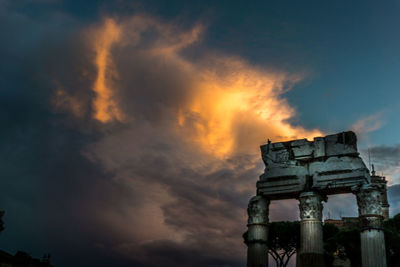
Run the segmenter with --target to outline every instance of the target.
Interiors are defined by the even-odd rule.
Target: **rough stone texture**
[[[371,184],[377,187],[381,195],[382,211],[382,215],[384,220],[388,220],[389,218],[389,205],[387,197],[387,182],[385,178],[386,177],[375,175],[375,171],[373,169],[371,177]]]
[[[300,194],[299,200],[300,202],[299,206],[300,210],[300,216],[301,220],[311,220],[322,221],[322,212],[323,206],[321,202],[325,199],[324,198],[318,194],[314,192],[305,192]]]
[[[378,187],[377,189],[375,186],[371,186],[367,185],[360,188],[358,192],[356,193],[359,212],[361,214],[372,214],[381,215],[381,194]]]
[[[351,187],[370,182],[370,178],[369,171],[360,157],[357,150],[356,135],[350,131],[337,134],[314,138],[314,142],[306,139],[296,140],[287,142],[271,143],[261,146],[262,158],[266,167],[257,184],[258,192],[263,195],[271,199],[297,198],[300,192],[312,190],[316,190],[325,194],[329,194],[346,193],[351,192]]]
[[[371,177],[369,171],[360,157],[357,149],[356,136],[352,131],[322,137],[316,137],[313,142],[304,139],[285,142],[271,143],[261,146],[262,158],[266,167],[257,184],[257,196],[250,200],[248,211],[249,216],[248,225],[248,230],[245,241],[248,246],[248,261],[247,266],[256,267],[264,267],[268,265],[268,259],[266,242],[268,237],[268,210],[269,200],[296,198],[300,200],[301,234],[300,250],[297,256],[297,267],[324,266],[322,228],[322,200],[326,201],[326,195],[351,192],[356,194],[359,208],[359,216],[361,227],[361,244],[363,267],[386,267],[384,236],[382,229],[383,214],[388,219],[388,207],[386,189],[386,180],[382,177],[376,176],[374,170]]]
[[[382,222],[383,218],[382,213],[382,195],[378,186],[370,184],[360,187],[356,193],[359,210],[359,215],[361,227],[361,232],[360,236],[361,240],[362,266],[365,267],[375,267],[379,266],[384,267],[386,266],[386,255],[384,235],[382,228]]]
[[[249,201],[248,210],[248,229],[247,236],[245,242],[248,246],[247,255],[247,267],[268,267],[268,250],[267,246],[268,234],[268,217],[269,207],[270,201],[265,198],[261,196],[255,196]]]
[[[269,219],[268,215],[269,211],[269,207],[270,201],[265,198],[261,196],[255,196],[249,201],[248,210],[247,208],[248,216],[248,224],[250,225],[255,224],[259,224],[268,223]]]
[[[321,202],[325,199],[315,192],[305,192],[300,194],[299,200],[300,216],[301,219],[300,228],[301,239],[299,255],[299,261],[298,266],[324,266],[323,247],[322,213],[323,206]]]

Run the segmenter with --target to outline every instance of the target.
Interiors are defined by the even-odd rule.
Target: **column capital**
[[[300,194],[299,199],[300,216],[301,220],[315,220],[322,221],[322,212],[323,206],[321,202],[326,199],[326,198],[315,192],[312,191],[308,192],[304,192]]]
[[[256,196],[251,198],[249,202],[247,211],[248,213],[248,225],[247,223],[248,230],[244,236],[245,242],[248,247],[247,254],[247,267],[268,267],[268,248],[267,244],[268,238],[268,217],[269,207],[270,201],[262,196]]]
[[[359,190],[355,192],[357,200],[360,221],[361,227],[361,231],[374,229],[381,230],[382,228],[383,213],[382,210],[382,195],[379,187],[372,185],[366,185],[359,188]]]
[[[269,216],[268,218],[270,200],[266,199],[265,197],[259,196],[255,196],[250,199],[248,206],[247,213],[248,211],[248,223],[249,225],[254,224],[267,224],[269,221]]]
[[[370,185],[369,186],[365,186],[361,187],[358,191],[355,192],[357,200],[358,207],[359,213],[360,216],[367,215],[376,215],[381,216],[382,214],[382,204],[381,193],[380,189],[374,186]]]

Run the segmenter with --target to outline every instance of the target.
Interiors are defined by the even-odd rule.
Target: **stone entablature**
[[[261,147],[262,158],[265,164],[265,168],[264,172],[257,183],[257,188],[260,195],[263,195],[271,199],[280,199],[297,198],[301,192],[314,190],[326,194],[350,193],[352,187],[366,183],[370,183],[370,179],[369,171],[360,157],[357,148],[357,140],[356,136],[352,131],[321,137],[316,137],[313,142],[306,139],[274,143],[269,142]]]

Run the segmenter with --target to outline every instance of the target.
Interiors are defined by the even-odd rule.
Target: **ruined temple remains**
[[[359,155],[357,148],[357,139],[354,132],[349,131],[323,137],[316,137],[312,142],[305,139],[274,143],[269,142],[261,147],[261,152],[265,167],[264,173],[260,177],[257,183],[257,195],[250,200],[248,208],[248,231],[244,242],[248,245],[247,267],[268,267],[267,243],[268,237],[268,217],[270,201],[295,198],[299,200],[301,240],[297,266],[304,267],[324,266],[323,249],[322,217],[323,201],[327,201],[327,195],[346,193],[356,194],[361,228],[362,267],[386,267],[384,235],[381,222],[389,217],[389,207],[386,194],[386,182],[384,178],[375,175],[375,171],[370,172]]]

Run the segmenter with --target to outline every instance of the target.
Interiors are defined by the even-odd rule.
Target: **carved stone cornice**
[[[299,200],[300,202],[299,206],[300,210],[300,216],[301,220],[313,220],[322,221],[322,212],[323,206],[321,202],[325,199],[320,195],[315,192],[305,192],[300,194]]]
[[[268,216],[269,212],[269,207],[270,201],[267,199],[261,196],[255,196],[249,201],[248,210],[247,208],[248,216],[248,223],[249,225],[254,224],[266,224],[270,221]]]

